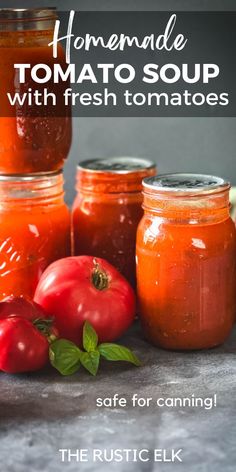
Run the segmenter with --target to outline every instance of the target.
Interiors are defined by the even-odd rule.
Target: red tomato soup
[[[133,286],[135,286],[135,243],[137,226],[143,214],[142,205],[142,178],[156,174],[155,164],[147,159],[125,158],[118,158],[91,160],[80,163],[77,174],[77,195],[74,202],[72,214],[73,224],[73,251],[75,255],[90,255],[106,259],[122,273]]]
[[[70,255],[70,215],[63,198],[63,181],[61,171],[42,175],[14,176],[6,176],[0,175],[0,291],[0,300],[11,295],[32,297],[40,277],[47,266],[52,262],[60,258]]]
[[[235,314],[236,300],[236,230],[229,214],[229,184],[221,178],[203,175],[185,174],[170,174],[143,180],[144,202],[144,215],[139,225],[137,236],[137,287],[141,320],[145,335],[149,341],[164,348],[181,350],[209,348],[223,343],[232,329]]]
[[[71,142],[71,121],[70,110],[63,105],[63,92],[68,85],[65,81],[54,85],[53,76],[48,82],[39,84],[31,79],[31,69],[26,69],[26,82],[21,84],[19,80],[19,71],[14,68],[14,64],[21,63],[33,66],[42,63],[52,67],[54,62],[60,63],[62,67],[66,66],[63,48],[58,44],[58,57],[53,59],[52,48],[47,45],[52,40],[56,15],[54,9],[35,9],[17,10],[11,9],[7,10],[3,9],[0,13],[0,65],[1,75],[0,160],[0,172],[12,174],[17,173],[32,173],[52,171],[62,168],[64,161],[68,154]],[[57,97],[56,105],[52,107],[52,100],[48,99],[48,106],[43,109],[39,106],[26,104],[11,106],[6,93],[10,93],[12,98],[16,92],[22,95],[31,88],[32,94],[37,90],[42,93],[45,88],[49,92],[55,92]]]

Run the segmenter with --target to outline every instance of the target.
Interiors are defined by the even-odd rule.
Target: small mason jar
[[[60,258],[70,255],[70,217],[69,210],[64,202],[63,179],[61,171],[51,173],[23,176],[12,176],[0,175],[0,300],[12,295],[33,297],[36,286],[43,271],[50,263]]]
[[[0,59],[1,81],[0,108],[0,173],[15,174],[46,172],[60,169],[68,155],[71,142],[71,109],[64,104],[63,93],[69,84],[65,82],[54,83],[53,76],[47,83],[37,83],[31,79],[31,69],[38,64],[45,64],[53,69],[53,63],[59,63],[64,70],[66,63],[63,47],[59,43],[57,47],[58,56],[54,60],[52,48],[47,45],[53,40],[54,27],[57,16],[55,8],[29,9],[0,9]],[[17,93],[22,97],[31,90],[31,97],[36,91],[43,95],[45,88],[48,93],[56,94],[56,104],[53,105],[52,98],[48,98],[47,106],[37,106],[33,100],[32,105],[28,104],[27,100],[21,105],[16,101],[15,105],[11,106],[7,93],[12,97]],[[31,67],[25,70],[26,82],[20,84],[19,75],[19,70],[14,68],[14,64],[30,64]],[[43,99],[39,96],[39,101]]]
[[[135,247],[137,226],[143,214],[142,206],[142,178],[156,174],[156,165],[151,161],[144,159],[129,157],[118,157],[116,158],[91,160],[81,162],[78,167],[77,174],[77,195],[74,202],[72,211],[73,229],[73,254],[78,255],[84,254],[104,258],[118,269],[135,288]]]
[[[218,177],[193,174],[168,174],[143,180],[144,205],[144,215],[138,227],[136,252],[137,268],[137,288],[141,321],[146,338],[152,343],[167,349],[184,350],[210,348],[222,344],[231,331],[234,322],[236,303],[236,230],[229,213],[229,183]]]

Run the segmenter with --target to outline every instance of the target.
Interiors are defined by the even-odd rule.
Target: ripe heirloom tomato
[[[57,331],[53,325],[53,320],[49,318],[49,314],[41,307],[36,303],[28,299],[21,297],[9,297],[0,303],[0,370],[9,373],[15,373],[33,371],[40,369],[46,365],[48,361],[49,343],[57,337]]]
[[[17,316],[22,317],[31,321],[38,319],[45,319],[49,318],[49,315],[41,306],[30,299],[22,297],[15,297],[11,296],[4,299],[0,304],[0,320],[4,318],[9,317]]]
[[[133,322],[135,313],[135,294],[131,286],[121,274],[110,264],[106,261],[102,259],[89,256],[80,256],[76,257],[70,257],[58,260],[50,265],[43,274],[36,289],[34,300],[38,303],[48,312],[53,314],[55,325],[59,332],[59,336],[63,337],[76,343],[81,345],[83,324],[86,320],[90,322],[96,331],[100,342],[109,342],[121,336]]]
[[[0,370],[9,373],[18,373],[39,370],[47,364],[48,360],[49,344],[47,338],[28,320],[24,318],[15,316],[13,317],[5,318],[0,320]]]

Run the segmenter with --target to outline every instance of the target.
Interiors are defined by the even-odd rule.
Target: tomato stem
[[[96,289],[101,291],[107,288],[108,286],[108,277],[105,271],[100,268],[98,263],[96,261],[95,263],[95,267],[92,272],[92,282],[94,286]]]
[[[53,334],[51,334],[51,335],[47,337],[49,344],[53,343],[56,339],[57,341],[57,337]]]
[[[52,323],[53,325],[53,319],[44,319],[38,318],[33,321],[33,325],[47,338],[49,342],[53,342],[56,338],[56,336],[55,335],[51,333]]]

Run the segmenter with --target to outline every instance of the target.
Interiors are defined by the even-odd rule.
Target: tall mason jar
[[[0,175],[0,300],[12,295],[33,297],[36,286],[42,273],[49,264],[58,259],[70,255],[70,213],[64,202],[63,179],[61,171],[51,173],[25,176],[25,175],[12,176]]]
[[[138,227],[136,252],[137,266],[137,286],[140,315],[144,332],[149,342],[168,349],[198,349],[214,347],[224,342],[232,328],[235,315],[236,299],[236,230],[229,213],[229,183],[221,178],[207,175],[183,174],[170,174],[143,180],[144,215]]]
[[[47,46],[52,41],[55,22],[57,16],[54,8],[42,8],[40,9],[0,9],[0,82],[1,86],[0,101],[0,173],[12,174],[46,172],[61,169],[69,152],[71,141],[71,113],[69,107],[64,106],[63,92],[68,86],[67,82],[54,83],[53,77],[46,83],[38,83],[31,79],[31,70],[33,66],[42,63],[52,68],[55,61],[60,64],[63,69],[66,65],[64,52],[60,44],[58,44],[58,57],[53,59],[52,47]],[[42,94],[46,87],[48,93],[55,93],[57,100],[54,106],[52,98],[48,98],[48,107],[29,105],[27,99],[21,106],[17,101],[12,107],[8,98],[8,93],[12,98],[16,92],[22,96],[30,90],[32,95],[36,90]],[[30,64],[30,68],[25,69],[26,79],[25,83],[20,83],[18,69],[14,69],[14,64]]]
[[[77,172],[77,195],[74,202],[72,212],[73,254],[78,255],[90,255],[106,259],[120,271],[134,287],[136,283],[135,268],[135,254],[136,232],[138,224],[143,214],[142,205],[142,178],[156,174],[156,166],[151,160],[129,157],[118,157],[116,158],[91,160],[80,162]]]

